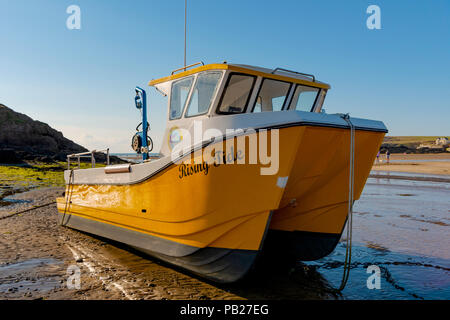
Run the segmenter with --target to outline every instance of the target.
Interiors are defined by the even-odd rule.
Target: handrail
[[[84,152],[80,153],[67,155],[68,170],[70,170],[70,159],[73,158],[77,158],[78,166],[78,170],[81,167],[80,158],[85,157],[91,157],[91,162],[92,168],[95,168],[96,161],[95,160],[95,153],[98,152],[106,152],[106,164],[109,165],[110,161],[109,148],[102,150],[93,150],[88,152]]]
[[[277,67],[278,68],[276,68],[270,73],[275,74],[275,72],[280,71],[278,70],[283,71],[293,73],[306,76],[309,77],[311,77],[313,82],[315,82],[315,76],[311,74],[303,73],[286,69]]]
[[[190,68],[197,65],[202,64],[204,66],[203,60],[199,62],[195,63],[188,66],[185,66],[178,69],[172,71],[171,75],[173,75],[177,72],[182,70],[186,71],[187,68]]]

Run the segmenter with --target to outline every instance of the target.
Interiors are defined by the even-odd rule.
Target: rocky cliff
[[[16,112],[0,103],[0,163],[5,162],[14,162],[18,160],[38,160],[42,161],[59,160],[66,161],[66,154],[82,152],[88,151],[85,148],[64,137],[62,133],[50,127],[48,124],[38,121],[32,119],[26,115]]]

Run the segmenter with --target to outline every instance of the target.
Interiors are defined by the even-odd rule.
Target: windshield
[[[198,75],[189,104],[185,117],[190,117],[199,115],[207,113],[209,109],[216,92],[218,85],[220,79],[222,74],[221,72],[210,72],[206,73],[202,73]]]
[[[183,112],[192,84],[194,77],[190,77],[178,81],[173,83],[171,92],[170,113],[170,120],[179,119]]]

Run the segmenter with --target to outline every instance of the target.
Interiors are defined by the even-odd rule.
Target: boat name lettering
[[[225,153],[222,151],[215,151],[213,159],[213,163],[214,167],[218,167],[223,164],[234,164],[239,160],[243,160],[243,154],[242,150],[237,150],[237,152],[234,152],[234,148],[231,148],[231,152]],[[179,178],[181,179],[188,176],[203,172],[205,176],[209,174],[210,164],[204,161],[201,163],[192,163],[194,164],[184,163],[180,164],[179,169]]]
[[[234,147],[231,147],[231,148],[230,152],[226,153],[222,151],[217,150],[215,153],[214,166],[217,167],[221,165],[222,164],[232,164],[237,162],[237,160],[242,160],[243,158],[243,154],[242,150],[237,150],[236,154],[234,151]]]
[[[206,176],[209,172],[209,164],[205,162],[200,163],[202,164],[184,164],[184,163],[179,166],[179,178],[181,179],[188,176],[198,173],[203,172]]]

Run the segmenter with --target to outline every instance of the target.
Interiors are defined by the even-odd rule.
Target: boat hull
[[[306,127],[299,144],[287,185],[278,209],[274,211],[267,240],[268,250],[277,248],[281,245],[286,248],[286,254],[298,260],[316,260],[326,256],[334,250],[338,243],[347,221],[349,188],[350,136],[349,130],[334,128],[328,128]],[[365,130],[355,130],[354,200],[359,200],[385,133]]]
[[[264,249],[264,255],[273,260],[295,263],[297,261],[312,261],[320,259],[332,253],[338,244],[342,234],[298,231],[288,231],[269,229],[265,242]],[[279,248],[283,248],[282,252]]]
[[[153,174],[150,171],[148,177],[138,182],[110,183],[111,175],[101,176],[98,169],[89,169],[93,176],[97,174],[101,177],[96,181],[80,182],[81,170],[74,172],[74,182],[66,187],[66,197],[57,200],[58,208],[63,217],[63,225],[125,243],[151,255],[218,282],[233,282],[239,280],[248,272],[261,249],[270,221],[272,211],[278,208],[285,186],[286,177],[291,169],[295,150],[291,146],[291,138],[297,140],[301,130],[300,126],[280,130],[279,149],[280,154],[277,173],[273,175],[262,175],[260,170],[268,166],[258,163],[250,164],[224,163],[206,166],[202,154],[198,155],[194,151],[190,156],[190,165],[180,160]],[[238,137],[234,137],[234,142],[230,148],[230,139],[209,146],[210,150],[218,149],[220,144],[223,150],[231,150],[235,157],[242,154],[238,151],[249,150],[252,137],[258,139],[260,132],[253,132],[242,137],[245,143],[239,147]],[[223,161],[232,161],[233,154],[230,159],[225,151],[226,156]],[[145,169],[152,164],[135,165]],[[127,177],[128,173],[119,173],[113,177],[120,175]],[[84,172],[89,179],[89,170]],[[244,152],[248,158],[250,153]]]
[[[236,281],[244,276],[251,268],[258,254],[258,250],[246,250],[223,248],[216,248],[210,247],[200,248],[178,243],[140,232],[85,218],[75,215],[61,215],[61,222],[64,226],[79,230],[98,236],[126,244],[141,252],[188,270],[203,277],[219,282],[227,283]]]
[[[246,276],[263,248],[281,258],[288,259],[316,260],[332,252],[339,241],[347,216],[348,185],[350,136],[348,128],[335,128],[327,126],[293,125],[276,128],[279,135],[279,161],[276,173],[269,175],[261,174],[263,168],[267,168],[267,164],[249,164],[250,144],[252,137],[259,141],[261,132],[257,131],[241,136],[246,143],[239,145],[238,136],[213,145],[222,145],[222,150],[230,150],[229,140],[234,139],[231,150],[231,158],[236,158],[240,151],[244,151],[246,162],[205,166],[204,159],[193,151],[190,155],[191,165],[186,165],[182,160],[162,166],[159,170],[148,169],[148,175],[143,178],[132,176],[137,172],[144,172],[153,165],[149,163],[133,166],[131,173],[120,173],[113,176],[104,174],[102,169],[79,170],[74,173],[75,178],[66,188],[66,197],[57,200],[58,210],[62,216],[62,224],[66,226],[127,244],[141,251],[217,282],[234,282]],[[385,132],[356,131],[355,199],[359,198]],[[267,140],[271,151],[272,137]],[[66,175],[67,182],[71,179]]]

